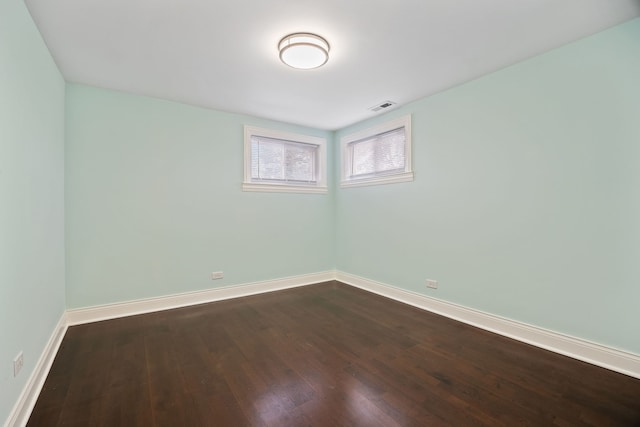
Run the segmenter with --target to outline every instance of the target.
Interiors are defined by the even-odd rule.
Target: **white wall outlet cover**
[[[438,287],[438,283],[436,280],[428,279],[426,281],[426,285],[428,288],[437,289]]]
[[[24,364],[23,354],[22,350],[14,359],[13,362],[14,372],[14,376],[17,376],[18,374],[21,370]]]
[[[212,280],[221,279],[224,277],[223,272],[221,271],[217,272],[213,272],[211,276]]]

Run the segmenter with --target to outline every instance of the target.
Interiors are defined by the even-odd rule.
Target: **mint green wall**
[[[64,82],[42,40],[23,2],[19,0],[0,0],[0,424],[4,424],[27,381],[65,308],[64,235],[64,163]],[[24,353],[24,367],[17,377],[13,378],[13,359],[22,349]]]
[[[152,297],[330,270],[334,268],[332,195],[259,193],[242,191],[243,169],[243,125],[247,124],[321,136],[331,137],[330,133],[271,122],[245,116],[203,109],[176,103],[72,84],[67,86],[66,172],[67,306],[73,308]],[[211,281],[211,271],[224,271],[225,279]]]
[[[339,136],[403,114],[412,113],[415,182],[337,191],[337,269],[377,281],[640,354],[640,97],[640,19],[623,25],[409,105],[397,111],[339,132]],[[426,277],[440,281],[439,290],[429,290],[423,285]]]

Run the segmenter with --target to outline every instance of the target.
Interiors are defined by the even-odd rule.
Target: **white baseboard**
[[[615,349],[578,338],[569,336],[502,317],[405,290],[354,275],[338,271],[335,276],[338,281],[432,312],[517,340],[586,362],[640,379],[640,356]]]
[[[31,413],[35,405],[54,360],[66,331],[67,327],[66,314],[63,313],[47,343],[18,400],[15,404],[5,424],[5,427],[24,427],[27,423]]]
[[[336,276],[336,271],[321,272],[246,284],[178,294],[91,307],[67,310],[67,322],[69,326],[164,310],[246,296],[254,295],[269,292],[334,280]]]

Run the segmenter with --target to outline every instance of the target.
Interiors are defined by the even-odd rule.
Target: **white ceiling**
[[[640,15],[640,0],[226,0],[25,0],[29,9],[64,77],[68,81],[172,100],[219,110],[241,113],[329,130],[338,129],[374,115],[368,108],[388,99],[403,104],[427,96],[636,17]],[[279,62],[276,46],[279,40],[290,32],[316,32],[331,43],[330,60],[324,67],[314,70],[294,70]]]

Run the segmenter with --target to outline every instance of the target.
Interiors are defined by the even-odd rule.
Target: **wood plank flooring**
[[[600,368],[509,339],[336,282],[329,282],[290,290],[78,326],[69,328],[29,421],[28,426],[448,426],[640,426],[640,380]]]

